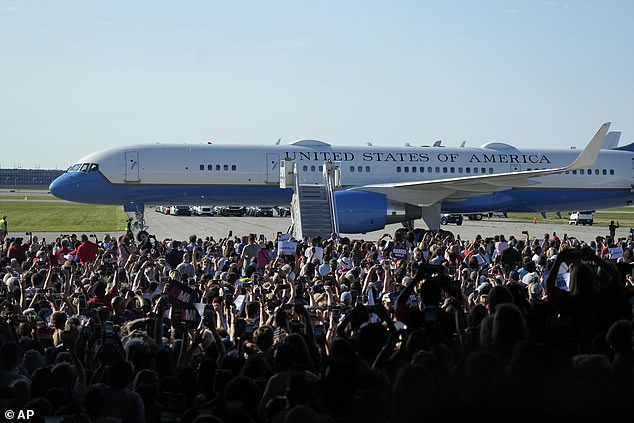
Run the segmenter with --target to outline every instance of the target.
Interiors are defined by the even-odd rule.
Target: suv
[[[245,208],[241,206],[227,206],[223,211],[223,216],[243,216],[245,213]]]
[[[459,226],[460,225],[462,225],[463,220],[463,216],[460,214],[441,214],[440,222],[442,225],[446,225],[449,223],[454,223]]]
[[[585,226],[586,225],[592,226],[593,222],[593,217],[594,211],[583,211],[581,212],[574,212],[570,214],[569,220],[569,224],[579,225],[580,224]]]

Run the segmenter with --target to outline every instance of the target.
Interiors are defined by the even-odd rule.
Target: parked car
[[[569,224],[580,225],[586,225],[593,226],[593,219],[594,211],[583,211],[581,212],[571,212],[569,219]]]
[[[441,217],[440,222],[442,225],[446,225],[450,223],[454,223],[457,225],[462,225],[463,220],[463,216],[460,214],[441,214]]]
[[[278,207],[277,209],[279,217],[290,217],[291,215],[291,211],[290,207]]]
[[[214,207],[210,206],[199,205],[193,207],[193,213],[198,216],[213,216],[214,214]]]
[[[245,207],[239,206],[229,206],[222,209],[223,216],[243,216],[245,213]]]
[[[259,217],[263,216],[272,217],[273,215],[273,208],[271,207],[259,206],[261,207],[253,207],[253,216]]]
[[[177,216],[182,215],[191,216],[191,210],[189,206],[181,205],[174,205],[176,206],[171,206],[170,214],[173,215]]]

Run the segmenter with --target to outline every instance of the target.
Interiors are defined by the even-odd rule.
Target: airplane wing
[[[429,206],[444,200],[459,200],[487,193],[506,190],[512,188],[528,186],[539,183],[534,178],[590,167],[595,163],[610,125],[610,121],[603,124],[574,162],[565,167],[535,170],[451,178],[425,181],[402,182],[366,185],[354,189],[382,193],[393,199],[412,204],[417,204],[421,206]]]

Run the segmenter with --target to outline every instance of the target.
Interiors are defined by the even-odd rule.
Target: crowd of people
[[[151,236],[138,243],[131,237],[61,235],[53,241],[5,237],[0,259],[0,400],[3,410],[33,410],[35,422],[56,415],[59,421],[94,422],[407,422],[428,419],[456,420],[462,416],[478,419],[615,417],[634,412],[634,354],[632,350],[632,313],[634,240],[609,237],[586,240],[552,234],[518,237],[499,235],[463,240],[451,233],[416,230],[365,241],[332,234],[329,238],[295,240],[281,234],[229,236],[222,239],[192,235],[188,240],[158,240]]]

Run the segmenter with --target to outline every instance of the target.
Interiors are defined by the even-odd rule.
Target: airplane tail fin
[[[613,131],[611,131],[605,136],[603,144],[602,149],[615,149],[618,147],[619,139],[620,141],[621,132]]]

